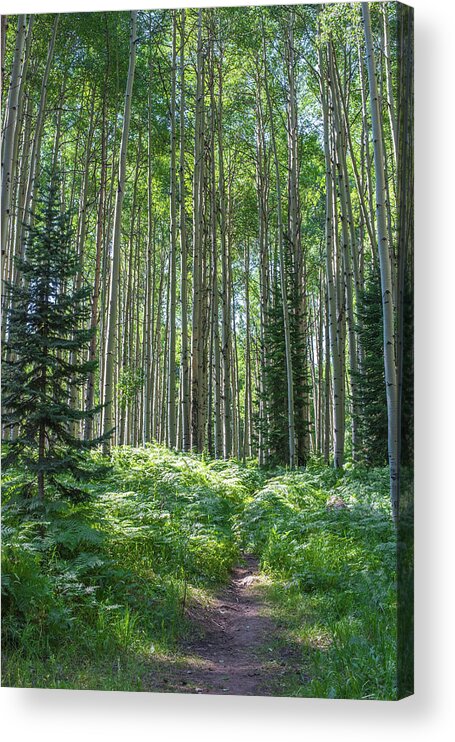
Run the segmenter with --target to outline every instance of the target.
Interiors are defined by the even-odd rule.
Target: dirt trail
[[[205,638],[187,647],[200,661],[200,666],[194,669],[191,680],[191,685],[196,684],[196,692],[247,695],[259,695],[265,693],[263,684],[269,671],[264,662],[258,655],[259,650],[264,650],[264,643],[273,629],[273,622],[265,614],[265,607],[258,590],[259,577],[257,559],[247,555],[244,559],[245,566],[239,566],[234,569],[230,585],[217,597],[211,608],[211,614],[205,622]]]
[[[161,677],[160,689],[174,692],[232,695],[271,695],[270,682],[271,674],[275,675],[278,669],[276,660],[266,656],[268,652],[267,640],[276,634],[276,626],[268,615],[260,587],[263,578],[258,574],[258,562],[254,557],[247,555],[242,559],[242,564],[233,570],[231,582],[208,606],[190,606],[188,612],[194,624],[196,638],[184,646],[185,662],[176,665]]]

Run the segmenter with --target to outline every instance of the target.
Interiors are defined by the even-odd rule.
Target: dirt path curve
[[[210,607],[210,613],[203,622],[204,638],[187,646],[188,651],[198,660],[197,665],[191,673],[192,692],[244,695],[263,695],[268,693],[264,684],[269,671],[266,663],[260,655],[264,653],[264,644],[273,630],[273,623],[266,613],[266,608],[259,590],[260,577],[258,573],[258,561],[253,557],[247,554],[243,559],[243,565],[235,567],[229,586],[221,592]]]
[[[182,647],[186,659],[175,664],[167,677],[161,677],[161,689],[173,692],[233,695],[270,695],[271,690],[267,681],[276,671],[276,666],[268,652],[268,638],[272,639],[277,627],[268,615],[261,588],[264,578],[259,575],[258,561],[250,555],[244,555],[239,566],[234,569],[230,583],[207,606],[190,605],[187,612],[195,627],[194,637]]]

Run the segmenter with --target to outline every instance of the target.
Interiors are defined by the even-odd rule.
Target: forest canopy
[[[213,585],[226,580],[240,558],[271,578],[270,599],[282,606],[285,624],[312,670],[283,680],[280,693],[387,699],[411,691],[412,668],[401,674],[396,654],[409,657],[412,559],[410,538],[413,446],[413,11],[397,2],[20,15],[1,18],[2,187],[1,199],[4,515],[4,595],[8,683],[150,690],[149,654],[179,647],[202,595],[209,606]],[[79,633],[82,657],[76,658],[64,640]],[[396,605],[396,583],[407,602]]]
[[[346,455],[364,461],[384,459],[384,431],[390,421],[388,455],[397,470],[398,407],[403,301],[411,272],[406,236],[399,251],[399,190],[410,174],[399,172],[402,86],[399,47],[400,6],[388,3],[315,6],[259,7],[46,15],[2,19],[4,140],[3,144],[2,241],[4,279],[13,284],[21,280],[17,259],[24,256],[26,232],[50,171],[61,177],[61,205],[70,215],[80,269],[74,283],[90,285],[92,339],[87,360],[99,362],[83,387],[72,392],[72,405],[82,410],[102,404],[102,413],[79,425],[81,438],[115,432],[105,445],[142,444],[153,439],[182,450],[205,451],[216,457],[258,458],[261,464],[303,465],[314,454],[341,467]],[[382,303],[383,312],[373,319],[365,305]],[[5,292],[3,334],[8,337],[8,296]],[[369,353],[387,360],[371,371]],[[382,333],[368,326],[385,322]]]

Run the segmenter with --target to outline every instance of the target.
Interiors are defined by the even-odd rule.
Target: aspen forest
[[[347,698],[396,699],[412,693],[413,254],[413,11],[397,2],[150,10],[1,16],[2,469],[2,682],[4,686]]]

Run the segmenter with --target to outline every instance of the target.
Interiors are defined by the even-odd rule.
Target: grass
[[[191,456],[179,456],[158,446],[145,449],[118,449],[113,452],[112,471],[105,481],[88,485],[88,500],[75,505],[50,496],[45,508],[31,508],[31,503],[8,498],[3,509],[2,601],[3,684],[11,686],[56,687],[138,690],[151,660],[176,650],[178,642],[190,628],[183,610],[190,591],[202,588],[210,591],[226,579],[239,554],[239,535],[235,527],[236,517],[247,495],[248,470],[234,463],[220,467]]]
[[[262,568],[272,577],[268,591],[274,617],[280,628],[278,644],[292,648],[302,668],[302,673],[290,673],[281,678],[275,692],[281,695],[336,698],[391,699],[396,698],[396,543],[389,507],[387,470],[346,469],[342,474],[316,466],[302,473],[285,474],[272,479],[256,495],[244,512],[244,529],[250,544],[260,555]],[[341,498],[347,507],[332,510],[326,503],[333,497]]]
[[[146,690],[155,686],[161,669],[170,661],[179,664],[179,643],[193,630],[184,608],[192,595],[209,596],[228,576],[243,549],[258,554],[263,571],[271,577],[266,588],[278,630],[275,643],[291,648],[300,671],[280,675],[275,690],[279,695],[363,698],[393,698],[395,693],[395,541],[388,503],[386,470],[345,469],[342,473],[315,464],[300,472],[263,472],[252,463],[205,461],[202,457],[173,453],[157,445],[143,449],[121,448],[113,450],[111,473],[102,481],[87,484],[87,500],[76,505],[60,500],[50,492],[45,508],[15,498],[13,484],[3,506],[2,606],[3,684],[7,686],[117,690]],[[348,507],[338,510],[326,508],[327,499],[335,495],[342,498]]]

